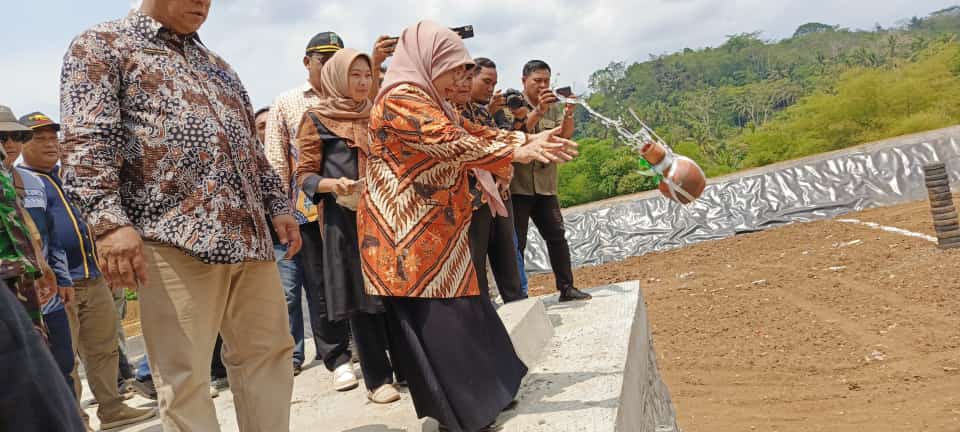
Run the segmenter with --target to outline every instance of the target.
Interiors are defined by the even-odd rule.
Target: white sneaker
[[[210,385],[209,388],[209,393],[211,398],[216,398],[218,397],[220,393],[218,389],[212,385]]]
[[[360,384],[352,369],[352,364],[349,362],[335,369],[333,373],[334,377],[334,386],[336,390],[341,392],[355,389]]]

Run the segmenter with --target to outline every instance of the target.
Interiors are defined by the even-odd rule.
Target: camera
[[[472,25],[463,26],[450,29],[458,34],[462,39],[466,39],[474,37],[474,30]]]
[[[475,37],[474,29],[472,25],[467,25],[458,27],[450,28],[450,30],[457,34],[461,39],[467,39]],[[394,40],[399,41],[399,36],[389,37],[390,40]]]
[[[568,98],[573,96],[573,92],[571,87],[569,86],[565,86],[567,87],[563,87],[555,89],[554,92],[557,95],[563,97]]]
[[[519,90],[513,89],[507,89],[503,94],[505,100],[505,104],[509,109],[514,110],[521,108],[525,105],[525,100],[523,94]]]

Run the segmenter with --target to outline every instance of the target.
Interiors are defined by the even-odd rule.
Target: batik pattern
[[[134,225],[146,239],[173,245],[205,263],[235,263],[251,260],[273,260],[274,253],[265,217],[291,213],[279,176],[272,170],[255,135],[253,108],[238,76],[226,62],[205,48],[196,34],[178,36],[153,19],[135,10],[128,17],[99,25],[75,38],[64,59],[61,81],[61,113],[65,139],[63,160],[65,189],[85,217],[96,237],[121,226]]]
[[[523,134],[484,127],[466,121],[462,126],[446,117],[442,108],[421,89],[412,85],[399,85],[379,101],[371,113],[372,144],[366,167],[366,186],[358,211],[358,227],[364,274],[368,293],[374,295],[428,298],[448,298],[479,295],[478,284],[469,249],[468,232],[472,211],[468,182],[468,170],[478,167],[503,176],[509,169],[514,150],[526,141]]]
[[[478,125],[493,128],[498,128],[499,126],[495,116],[489,112],[486,106],[472,101],[462,106],[458,106],[458,111],[463,119],[474,123]],[[501,199],[505,201],[510,199],[510,185],[513,174],[512,166],[508,176],[503,178],[496,176],[497,186]],[[474,203],[475,208],[478,208],[478,204],[481,206],[486,203],[486,199],[478,189],[475,188],[470,191],[475,194]]]
[[[299,87],[291,90],[277,97],[269,112],[264,146],[267,158],[284,183],[289,198],[294,204],[294,214],[300,224],[317,221],[320,214],[317,206],[300,190],[293,172],[299,161],[301,152],[296,143],[298,128],[304,115],[307,110],[316,106],[322,98],[318,92],[307,82]]]

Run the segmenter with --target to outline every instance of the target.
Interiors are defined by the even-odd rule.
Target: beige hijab
[[[402,84],[413,84],[423,89],[443,108],[448,118],[455,123],[457,122],[456,112],[445,100],[433,84],[433,80],[445,72],[463,65],[472,65],[473,61],[461,38],[451,30],[431,21],[423,21],[404,30],[401,35],[389,68],[385,76],[377,101],[381,99],[393,88]]]
[[[369,56],[354,49],[344,48],[335,53],[322,68],[321,73],[322,98],[311,111],[316,113],[323,124],[332,132],[338,136],[346,139],[354,146],[359,147],[365,151],[369,148],[369,119],[372,103],[368,98],[358,102],[349,97],[349,77],[350,67],[356,59],[362,58],[371,63]]]

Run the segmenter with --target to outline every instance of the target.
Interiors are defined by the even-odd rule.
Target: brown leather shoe
[[[106,431],[141,422],[151,419],[157,415],[157,409],[153,408],[147,409],[143,409],[133,408],[126,405],[120,405],[123,407],[115,413],[110,413],[108,416],[98,412],[98,416],[101,421],[101,431]]]

